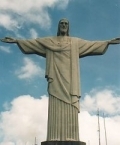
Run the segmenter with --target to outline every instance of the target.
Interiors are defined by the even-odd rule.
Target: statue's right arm
[[[17,43],[17,39],[15,39],[11,37],[7,37],[0,39],[0,41],[7,43]]]
[[[0,41],[7,43],[16,43],[22,52],[26,54],[37,54],[44,57],[46,56],[46,50],[44,46],[39,42],[38,43],[38,39],[36,42],[36,39],[30,39],[26,40],[22,39],[24,40],[19,39],[15,39],[10,37],[6,37],[2,39],[0,39]]]

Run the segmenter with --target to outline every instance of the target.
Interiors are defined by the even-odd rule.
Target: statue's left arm
[[[103,41],[90,41],[79,39],[78,42],[79,50],[79,54],[80,58],[82,57],[94,55],[103,55],[106,51],[107,50],[109,45],[114,44],[120,44],[120,38],[115,38],[115,39]]]

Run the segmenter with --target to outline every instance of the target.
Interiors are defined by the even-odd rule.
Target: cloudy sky
[[[48,107],[47,83],[44,77],[45,67],[45,59],[35,55],[26,55],[21,52],[15,44],[7,44],[0,42],[0,145],[33,145],[35,137],[37,138],[37,143],[39,143],[46,140],[47,124],[47,105]],[[49,36],[55,36],[57,31],[57,25],[60,18],[68,18],[70,22],[70,35],[72,36],[90,40],[108,40],[116,37],[120,37],[120,1],[116,0],[112,1],[108,0],[33,0],[10,0],[1,0],[0,5],[0,38],[7,36],[11,36],[20,39],[25,39]],[[119,135],[120,129],[120,45],[111,45],[105,54],[102,56],[87,57],[80,60],[82,97],[80,102],[81,104],[81,113],[79,114],[80,130],[80,140],[85,141],[87,145],[98,145],[98,125],[97,110],[99,107],[100,115],[101,144],[105,145],[105,134],[103,112],[105,115],[105,120],[107,136],[107,141],[109,145],[120,145],[120,139]]]

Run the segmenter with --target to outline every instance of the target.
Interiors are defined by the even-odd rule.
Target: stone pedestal
[[[77,141],[44,141],[46,142],[41,142],[41,145],[86,145],[86,143],[85,142]]]

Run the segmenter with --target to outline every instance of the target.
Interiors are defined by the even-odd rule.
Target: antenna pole
[[[105,117],[103,112],[104,125],[105,134],[105,138],[106,144],[107,145],[107,137],[106,128]]]
[[[35,145],[37,145],[36,140],[36,136],[35,139]]]
[[[98,109],[98,115],[97,113],[98,117],[98,126],[99,138],[99,145],[101,145],[100,138],[100,128],[99,115],[99,107]]]

